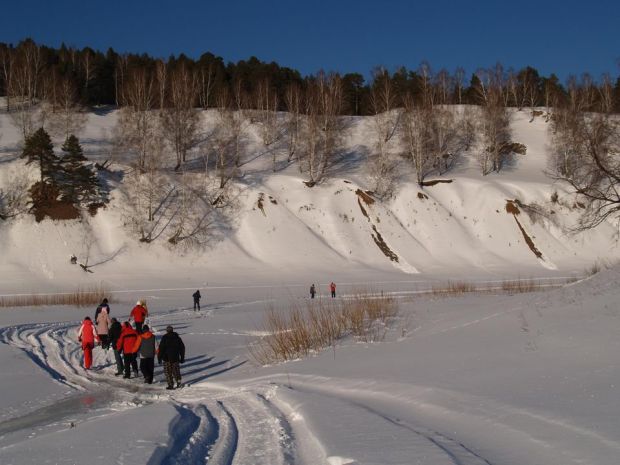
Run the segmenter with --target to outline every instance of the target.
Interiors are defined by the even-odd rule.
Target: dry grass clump
[[[347,336],[352,336],[361,341],[368,342],[383,340],[391,322],[397,314],[396,302],[390,297],[378,296],[367,293],[359,293],[352,297],[344,299],[318,299],[307,302],[301,306],[295,305],[287,314],[270,307],[266,314],[262,330],[268,334],[247,348],[253,359],[261,365],[300,358],[330,346],[335,346],[337,342]]]
[[[95,287],[85,288],[79,288],[74,292],[68,293],[46,294],[16,295],[0,296],[0,307],[48,306],[63,305],[82,307],[96,305],[100,303],[104,297],[108,296],[108,290],[104,287],[100,285]]]
[[[433,284],[432,288],[427,292],[423,291],[417,294],[422,295],[428,294],[436,296],[450,296],[461,295],[467,293],[495,293],[502,292],[512,294],[534,292],[554,288],[561,287],[577,280],[577,278],[568,278],[555,282],[551,282],[539,280],[531,279],[524,279],[506,280],[496,283],[476,283],[464,281],[458,281]]]
[[[428,293],[435,295],[456,295],[473,292],[477,291],[478,289],[474,283],[463,281],[448,281],[447,283],[433,284],[431,291]]]

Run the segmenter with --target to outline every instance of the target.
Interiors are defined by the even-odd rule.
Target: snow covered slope
[[[369,118],[351,118],[347,132],[345,151],[349,155],[332,168],[327,182],[308,188],[295,163],[275,173],[271,170],[271,157],[250,126],[245,140],[251,162],[244,165],[239,185],[242,192],[234,226],[208,248],[182,255],[168,248],[165,240],[147,245],[138,243],[122,225],[122,184],[117,184],[112,203],[95,216],[79,221],[35,223],[30,215],[0,224],[1,293],[67,289],[67,283],[105,282],[110,288],[127,288],[149,280],[153,287],[172,286],[194,287],[206,282],[225,284],[229,278],[241,275],[266,284],[333,279],[325,274],[356,283],[371,280],[379,273],[389,280],[444,276],[501,277],[578,274],[597,261],[614,261],[620,255],[614,237],[615,228],[607,222],[595,230],[569,236],[565,228],[576,223],[581,207],[563,185],[554,185],[544,172],[547,165],[547,124],[541,117],[529,122],[529,114],[515,112],[512,119],[513,139],[527,145],[527,155],[519,155],[502,173],[481,176],[473,154],[466,154],[459,165],[436,184],[422,189],[415,183],[411,167],[401,162],[401,181],[394,196],[381,200],[372,194],[363,159],[373,145]],[[88,124],[80,136],[88,158],[98,161],[113,158],[115,170],[126,170],[128,161],[123,154],[112,154],[111,136],[118,114],[113,110],[99,110],[89,115]],[[0,188],[19,173],[31,173],[18,157],[19,137],[6,114],[0,112]],[[89,256],[90,264],[100,263],[89,276],[67,262],[70,255]],[[530,205],[547,215],[529,214],[522,205]],[[205,128],[214,121],[213,113],[204,112]],[[162,263],[173,273],[162,275]],[[557,202],[550,201],[556,191]]]

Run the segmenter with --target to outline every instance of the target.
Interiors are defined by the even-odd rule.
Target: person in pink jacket
[[[106,350],[110,347],[109,335],[109,328],[111,325],[111,320],[108,313],[107,308],[103,307],[97,316],[95,321],[97,334],[101,342],[102,349]]]
[[[87,370],[91,368],[92,362],[92,351],[97,341],[99,340],[94,326],[89,316],[84,318],[84,319],[78,333],[78,341],[81,342],[84,353],[84,368]]]

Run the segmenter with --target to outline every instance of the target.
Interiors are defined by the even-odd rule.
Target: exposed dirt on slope
[[[436,180],[422,181],[421,186],[426,187],[434,186],[440,183],[452,183],[454,179],[438,179]]]
[[[371,205],[375,203],[374,197],[370,196],[373,194],[369,191],[362,191],[361,189],[357,189],[355,193],[357,194],[359,198],[363,200],[367,205]]]
[[[390,260],[398,263],[399,259],[397,255],[391,250],[384,240],[381,235],[376,228],[374,224],[372,227],[374,234],[370,233],[375,243],[379,248]]]
[[[265,217],[267,216],[264,209],[264,193],[259,193],[258,199],[257,202],[257,206],[261,211]]]
[[[532,239],[522,226],[517,217],[520,213],[520,208],[519,210],[518,204],[522,204],[517,200],[507,200],[506,205],[506,211],[508,214],[512,214],[523,236],[526,243],[530,249],[535,255],[538,259],[543,259],[543,254],[536,246]]]

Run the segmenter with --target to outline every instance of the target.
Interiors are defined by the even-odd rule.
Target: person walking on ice
[[[144,378],[144,382],[152,385],[154,373],[154,360],[156,351],[155,344],[155,337],[149,329],[149,325],[143,325],[143,332],[138,337],[134,348],[134,352],[138,353],[140,358],[139,368]]]
[[[124,370],[124,366],[121,354],[117,347],[117,344],[122,332],[122,325],[116,318],[112,318],[111,323],[108,334],[109,338],[109,342],[113,350],[117,367],[116,376],[122,375]]]
[[[138,375],[138,369],[136,357],[135,345],[138,338],[138,334],[135,329],[132,328],[130,322],[126,321],[123,326],[120,336],[117,342],[117,350],[123,352],[124,372],[124,378],[129,380],[132,368],[136,378]]]
[[[176,388],[181,387],[181,376],[179,364],[185,362],[185,347],[183,342],[179,335],[174,331],[172,326],[166,326],[166,333],[162,338],[158,350],[158,361],[160,365],[164,361],[164,372],[167,383],[167,390],[175,389],[174,381],[176,380]]]
[[[330,285],[331,297],[334,298],[336,297],[336,284],[332,281]]]
[[[314,299],[315,297],[316,291],[315,284],[312,284],[310,287],[310,293],[311,299]]]
[[[131,310],[130,316],[134,321],[136,332],[141,333],[142,331],[142,326],[145,320],[148,315],[148,310],[146,306],[146,302],[143,300],[138,300],[135,307]]]
[[[86,316],[81,325],[78,332],[78,341],[81,343],[84,354],[83,365],[86,370],[90,369],[92,365],[92,351],[96,343],[99,339],[94,326],[91,321],[90,317]]]
[[[101,303],[97,306],[94,318],[96,322],[98,316],[102,310],[106,310],[109,316],[110,314],[110,309],[107,298],[104,298]]]
[[[95,320],[96,327],[96,331],[101,342],[101,349],[108,350],[110,346],[109,337],[109,328],[112,323],[107,310],[107,306],[101,309],[97,316]]]
[[[200,304],[201,294],[199,290],[195,290],[197,291],[192,295],[193,299],[193,308],[195,312],[197,310],[200,311]]]

